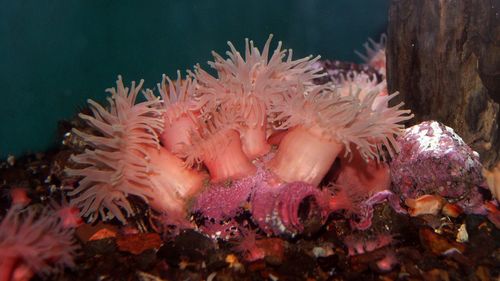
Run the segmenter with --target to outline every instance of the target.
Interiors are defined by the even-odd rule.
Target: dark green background
[[[293,48],[296,57],[319,53],[323,58],[334,58],[346,60],[358,60],[352,49],[360,50],[367,37],[377,38],[386,28],[388,0],[338,0],[198,1],[62,1],[48,1],[0,0],[0,103],[0,157],[44,150],[57,143],[56,135],[57,121],[72,116],[78,107],[84,105],[87,98],[104,100],[104,89],[113,85],[117,74],[122,74],[127,81],[145,78],[147,87],[153,87],[163,73],[173,76],[177,69],[184,70],[199,62],[206,67],[206,61],[211,59],[210,51],[225,52],[228,39],[241,49],[245,37],[252,38],[260,48],[271,32],[275,35],[274,43],[281,40],[286,48]]]

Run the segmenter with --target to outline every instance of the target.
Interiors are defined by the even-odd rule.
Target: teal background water
[[[58,143],[56,135],[57,121],[73,116],[79,106],[84,106],[88,97],[102,102],[105,97],[104,89],[113,86],[118,74],[122,74],[127,82],[144,78],[146,87],[153,87],[161,77],[162,72],[173,77],[177,69],[184,71],[198,62],[206,68],[206,61],[211,59],[210,50],[225,53],[227,47],[226,42],[230,39],[240,50],[246,37],[253,39],[260,48],[271,32],[274,36],[274,43],[281,40],[286,48],[292,48],[296,58],[312,54],[326,58],[359,61],[353,49],[362,50],[362,45],[368,37],[377,38],[386,29],[388,0],[334,0],[200,1],[54,1],[0,0],[0,157],[44,150]]]

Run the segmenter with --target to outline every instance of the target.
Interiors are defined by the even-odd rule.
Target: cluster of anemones
[[[134,211],[127,197],[131,195],[140,197],[156,210],[175,218],[186,216],[188,203],[204,189],[204,182],[214,186],[242,180],[254,177],[247,182],[272,190],[279,187],[300,188],[306,194],[320,196],[312,190],[318,187],[336,159],[361,159],[355,163],[363,167],[367,162],[376,169],[386,154],[393,155],[398,149],[395,139],[403,127],[400,123],[412,117],[407,110],[400,110],[402,104],[389,108],[388,103],[396,94],[388,95],[384,84],[380,84],[367,75],[355,73],[336,82],[317,85],[313,82],[325,74],[317,66],[318,57],[292,58],[292,51],[281,49],[281,41],[271,55],[269,38],[261,52],[251,41],[246,40],[244,56],[230,43],[227,59],[214,52],[214,61],[208,64],[217,72],[216,77],[198,66],[183,79],[179,74],[175,82],[164,76],[158,87],[160,99],[150,89],[144,92],[147,101],[136,103],[142,83],[125,88],[120,76],[116,88],[110,88],[109,107],[105,108],[89,100],[93,116],[80,114],[95,133],[74,130],[75,134],[83,138],[89,146],[86,151],[70,158],[79,165],[67,170],[67,175],[81,178],[78,187],[70,193],[73,203],[82,209],[82,214],[94,221],[100,215],[103,220],[116,218],[124,223]],[[285,190],[273,192],[273,197],[301,198]],[[332,199],[329,205],[333,209],[340,209],[338,200]],[[273,206],[289,210],[281,202],[275,202]],[[371,195],[370,191],[362,190],[363,196]],[[274,213],[273,208],[260,208]],[[286,222],[279,221],[280,225],[286,226]],[[255,182],[265,181],[264,185]]]

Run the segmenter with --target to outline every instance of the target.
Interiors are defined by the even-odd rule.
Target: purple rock
[[[481,212],[482,198],[477,188],[483,184],[482,169],[478,153],[474,151],[450,128],[436,121],[426,121],[406,129],[405,133],[397,139],[401,150],[391,163],[391,177],[394,191],[404,198],[416,198],[426,194],[437,194],[452,202],[456,202],[467,212]]]
[[[218,183],[208,186],[196,199],[191,209],[191,211],[200,215],[204,223],[198,227],[203,233],[213,238],[220,238],[227,239],[238,235],[238,223],[233,219],[243,211],[248,203],[256,182],[261,180],[261,172],[254,176],[248,177],[228,183]]]
[[[324,223],[329,211],[326,192],[312,185],[298,182],[282,184],[266,169],[259,167],[257,173],[253,176],[225,184],[223,183],[209,185],[196,199],[190,211],[199,215],[201,222],[199,226],[200,231],[213,238],[227,239],[239,235],[239,225],[235,218],[244,210],[249,209],[253,219],[265,234],[284,235],[294,235],[302,232],[305,226],[310,224],[314,226],[314,222]],[[307,207],[303,213],[299,210],[301,206]]]
[[[236,216],[240,210],[248,200],[255,184],[253,177],[248,177],[237,181],[230,184],[220,183],[212,185],[205,189],[197,198],[192,208],[192,211],[203,213],[204,216],[217,219],[223,219]]]

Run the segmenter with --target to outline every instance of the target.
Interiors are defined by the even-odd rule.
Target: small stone
[[[454,249],[458,250],[461,254],[466,250],[464,245],[454,241],[450,241],[444,237],[437,234],[431,229],[427,228],[423,228],[419,231],[421,243],[423,244],[423,246],[436,255],[442,255]]]
[[[117,238],[116,242],[119,250],[131,253],[135,255],[138,255],[147,250],[154,249],[158,249],[162,245],[162,241],[160,237],[157,233],[140,233],[136,234],[121,236]]]
[[[486,281],[493,280],[491,277],[490,271],[487,267],[483,266],[478,266],[478,267],[475,272],[476,277],[481,281]]]
[[[409,211],[410,216],[416,216],[429,214],[432,215],[437,215],[441,210],[444,204],[445,200],[441,196],[431,195],[424,195],[415,199],[407,198],[404,203],[409,207]]]
[[[256,246],[261,249],[264,253],[264,257],[265,261],[271,264],[276,265],[283,263],[285,252],[285,246],[283,240],[278,238],[263,238],[265,239],[256,240]]]
[[[327,246],[322,246],[324,247],[314,247],[312,251],[314,256],[317,258],[320,257],[327,257],[333,255],[334,253],[331,247]]]
[[[107,228],[103,228],[91,235],[89,239],[88,237],[88,241],[93,241],[105,239],[110,238],[115,238],[117,235],[116,231]]]
[[[445,270],[435,268],[423,274],[424,280],[433,281],[439,281],[450,280],[450,278],[449,273]]]
[[[244,266],[240,263],[237,257],[234,254],[230,254],[226,256],[225,260],[229,267],[230,268],[232,268],[237,271],[242,271],[244,270]]]
[[[15,164],[15,156],[11,155],[8,155],[7,159],[7,163],[11,166],[14,166]]]
[[[463,212],[462,208],[459,205],[450,203],[446,203],[443,207],[442,209],[442,213],[447,216],[449,217],[456,218],[462,214]]]
[[[467,229],[465,224],[461,224],[461,225],[458,230],[457,234],[456,241],[462,243],[468,242],[468,236]]]

